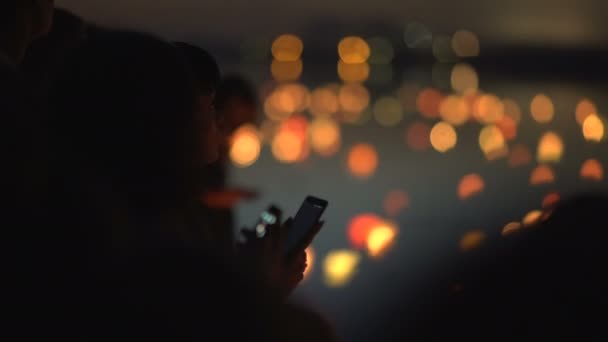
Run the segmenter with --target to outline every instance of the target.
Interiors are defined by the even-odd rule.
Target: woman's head
[[[75,51],[58,78],[51,98],[53,111],[51,126],[53,137],[58,143],[58,152],[68,172],[81,171],[90,172],[112,184],[114,192],[119,191],[130,200],[146,206],[160,206],[175,205],[192,195],[196,195],[195,181],[202,157],[198,127],[200,123],[197,116],[198,102],[194,84],[188,67],[182,57],[173,46],[152,36],[136,33],[107,31],[98,33]]]
[[[54,0],[3,0],[0,5],[0,49],[17,63],[21,61],[29,44],[36,39],[48,34],[52,26],[53,16]]]

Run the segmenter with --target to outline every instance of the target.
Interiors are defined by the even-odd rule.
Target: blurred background
[[[574,193],[605,188],[606,136],[608,37],[608,3],[600,0],[568,0],[456,1],[424,0],[328,1],[231,0],[215,1],[175,0],[155,1],[133,0],[120,2],[63,0],[56,3],[94,22],[154,32],[172,40],[188,41],[203,47],[216,56],[224,73],[243,75],[256,85],[260,100],[258,125],[243,126],[232,136],[230,184],[260,191],[258,199],[238,205],[238,226],[251,225],[270,202],[278,204],[293,214],[307,194],[328,199],[327,224],[309,250],[309,270],[295,298],[319,310],[336,326],[340,336],[348,340],[364,340],[373,335],[374,321],[397,293],[402,295],[483,243],[532,224],[546,215],[543,209]]]

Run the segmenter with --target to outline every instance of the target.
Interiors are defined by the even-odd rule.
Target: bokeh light
[[[484,153],[488,159],[492,160],[497,158],[497,157],[505,155],[506,146],[504,137],[501,130],[497,126],[493,125],[488,125],[481,130],[479,137],[479,145],[481,149]],[[508,153],[508,149],[506,152]]]
[[[299,161],[305,151],[304,140],[297,133],[289,130],[283,130],[281,129],[275,136],[272,143],[272,153],[278,161],[285,163],[293,163]]]
[[[479,79],[476,71],[473,67],[468,64],[461,63],[454,66],[451,73],[451,85],[453,90],[460,93],[473,93],[477,91],[479,86]]]
[[[370,68],[368,63],[349,64],[339,60],[337,69],[340,79],[345,82],[362,82],[366,81],[369,77],[370,73]]]
[[[483,179],[480,175],[476,174],[470,174],[463,177],[460,182],[458,188],[458,196],[461,200],[465,200],[470,198],[482,192],[485,187],[485,183]]]
[[[474,230],[469,232],[468,232],[461,238],[460,243],[460,250],[464,252],[468,252],[473,250],[479,247],[486,239],[486,235],[483,231],[479,230]]]
[[[504,105],[500,99],[496,95],[486,94],[478,98],[474,105],[474,115],[478,121],[484,124],[492,124],[502,119],[505,110]]]
[[[434,119],[439,117],[440,113],[440,107],[443,96],[441,92],[435,89],[431,88],[426,88],[419,93],[416,102],[417,108],[424,117],[430,118]]]
[[[554,105],[551,99],[547,95],[543,94],[537,94],[533,99],[530,105],[530,109],[533,119],[539,123],[547,123],[552,121],[554,116]]]
[[[381,125],[387,127],[394,126],[398,124],[403,118],[403,112],[400,101],[398,99],[391,97],[381,97],[375,102],[373,109],[374,116],[377,122]]]
[[[381,224],[373,227],[370,232],[368,236],[367,243],[367,250],[370,256],[374,258],[378,258],[385,254],[393,245],[398,232],[397,228],[393,225],[386,222]]]
[[[335,114],[339,109],[339,103],[338,98],[335,92],[331,89],[327,87],[324,87],[315,89],[311,94],[310,101],[310,112],[314,115],[319,117],[328,116]]]
[[[515,100],[506,98],[502,100],[504,110],[504,114],[512,119],[517,124],[519,124],[521,120],[522,115],[521,113],[521,109],[519,105]]]
[[[535,186],[549,184],[555,182],[556,178],[554,171],[548,166],[544,165],[540,165],[532,171],[530,179],[530,184]]]
[[[305,268],[303,276],[304,276],[304,280],[308,279],[311,275],[313,271],[314,267],[315,257],[316,259],[316,254],[312,246],[310,246],[306,248],[306,268]]]
[[[441,101],[440,108],[440,115],[443,120],[455,126],[459,126],[465,123],[469,120],[470,114],[470,110],[468,105],[466,101],[462,97],[451,95],[446,97]]]
[[[259,134],[254,125],[243,125],[236,130],[233,135],[231,141],[231,145],[229,154],[233,164],[239,167],[248,167],[255,163],[259,157],[261,149],[261,143]]]
[[[293,104],[294,112],[302,112],[309,108],[308,107],[310,102],[310,93],[307,87],[299,83],[292,83],[290,84],[285,84],[279,87],[277,90],[279,92],[285,97],[289,98],[289,99]]]
[[[439,152],[444,153],[454,148],[457,142],[457,134],[454,128],[448,123],[444,122],[440,122],[435,125],[431,131],[430,136],[431,146],[432,144],[433,148]]]
[[[583,123],[582,129],[584,138],[588,141],[594,142],[598,142],[602,141],[605,135],[605,128],[603,120],[597,114],[592,114],[587,116]]]
[[[296,109],[296,104],[294,100],[286,94],[280,91],[275,90],[267,97],[264,103],[264,110],[268,118],[275,121],[280,121],[285,119],[291,115]]]
[[[543,216],[543,212],[539,210],[534,210],[527,214],[522,220],[523,225],[527,227],[532,226],[536,224],[541,220]]]
[[[589,99],[585,98],[586,99],[583,99],[577,104],[575,116],[576,117],[576,121],[581,125],[584,123],[586,118],[591,115],[594,114],[598,113],[597,108],[593,101]]]
[[[446,63],[454,62],[457,58],[456,54],[452,46],[452,40],[450,36],[444,35],[437,35],[433,37],[432,46],[432,51],[434,56],[439,62]]]
[[[355,274],[361,258],[359,252],[348,250],[337,250],[329,252],[326,256],[323,264],[324,278],[325,284],[329,287],[335,288],[342,287],[348,284]]]
[[[455,53],[460,57],[474,57],[479,55],[480,51],[480,45],[478,37],[472,32],[465,30],[459,30],[453,35],[452,40],[452,47]]]
[[[383,206],[385,214],[390,217],[394,217],[400,214],[401,211],[408,208],[410,204],[410,197],[406,192],[398,190],[393,190],[387,194],[384,200]]]
[[[338,152],[341,142],[341,135],[340,126],[334,121],[328,118],[316,118],[311,124],[309,128],[310,132],[310,140],[313,150],[320,155],[328,157],[333,155]]]
[[[289,34],[285,34],[280,36],[276,38],[272,45],[271,49],[274,59],[280,62],[293,62],[299,60],[303,51],[304,46],[302,40],[298,37],[294,35]]]
[[[562,158],[564,147],[561,137],[557,134],[553,132],[546,132],[541,138],[538,146],[537,157],[538,162],[542,163],[553,162],[559,162]]]
[[[430,47],[432,44],[432,40],[433,36],[432,33],[428,27],[421,23],[416,22],[412,22],[407,25],[404,31],[404,36],[403,36],[405,44],[410,48],[419,48]]]
[[[552,209],[558,204],[561,199],[561,198],[558,192],[553,192],[546,195],[542,202],[542,208],[545,209]]]
[[[375,148],[372,145],[360,143],[352,147],[348,155],[348,168],[352,175],[361,179],[366,179],[372,176],[378,167],[378,155]]]
[[[424,122],[414,122],[407,128],[406,133],[406,142],[409,148],[414,151],[420,152],[428,150],[431,146],[430,136],[432,128],[431,129],[430,125]]]
[[[509,167],[513,168],[522,167],[527,165],[531,163],[533,159],[532,153],[528,147],[522,144],[517,144],[512,147],[509,156],[508,163]]]
[[[350,36],[342,39],[339,43],[338,47],[338,51],[341,61],[347,64],[361,64],[367,62],[370,56],[371,52],[370,48],[368,44],[365,40],[360,37],[354,36]]]
[[[512,117],[506,115],[495,123],[502,133],[506,141],[511,141],[517,137],[518,131],[517,123],[515,121]]]
[[[360,84],[354,83],[350,83],[342,86],[339,91],[338,98],[344,121],[351,123],[357,122],[363,111],[369,106],[370,100],[370,94],[366,87]]]
[[[301,60],[291,61],[283,61],[273,60],[271,67],[271,73],[274,79],[279,82],[292,81],[298,80],[302,74],[303,70],[303,64]]]
[[[503,236],[507,236],[512,234],[518,231],[522,228],[522,224],[518,222],[512,222],[505,225],[505,226],[502,230],[501,235]]]
[[[393,59],[395,54],[393,46],[390,40],[386,38],[382,37],[373,37],[366,40],[371,50],[371,54],[369,60],[370,64],[387,64],[391,63]]]
[[[383,222],[382,218],[374,214],[368,213],[358,215],[351,219],[348,225],[348,237],[352,247],[358,249],[363,249],[366,245],[370,233],[373,228],[382,224]]]
[[[604,179],[604,169],[601,163],[596,159],[588,159],[582,164],[580,172],[580,176],[583,180],[599,182]]]

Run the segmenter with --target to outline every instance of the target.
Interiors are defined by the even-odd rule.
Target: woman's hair
[[[183,42],[176,42],[175,45],[191,66],[193,73],[199,88],[202,92],[211,93],[217,90],[220,82],[220,69],[217,62],[213,56],[205,50],[199,47]]]

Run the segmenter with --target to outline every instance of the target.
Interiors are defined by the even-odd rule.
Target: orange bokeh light
[[[328,157],[334,155],[339,150],[341,141],[341,133],[339,125],[333,120],[326,118],[317,118],[310,124],[310,131],[311,145],[315,152],[316,152],[320,155]]]
[[[486,238],[486,234],[480,230],[474,230],[469,232],[468,232],[461,238],[460,243],[460,247],[461,251],[466,252],[473,250],[479,247],[483,243]]]
[[[560,195],[556,192],[553,192],[546,195],[542,202],[542,208],[545,209],[551,209],[555,207],[559,202],[561,199]]]
[[[487,124],[492,124],[502,119],[505,110],[504,105],[498,97],[494,95],[483,95],[478,98],[474,105],[474,115],[477,120],[482,123]]]
[[[598,182],[604,180],[604,169],[602,165],[598,160],[594,159],[588,159],[583,163],[581,167],[580,174],[581,179],[590,181],[594,181]]]
[[[496,122],[496,126],[498,127],[507,141],[513,141],[517,136],[518,131],[517,126],[517,122],[511,117],[506,114],[503,118]]]
[[[358,116],[369,106],[370,100],[370,96],[369,92],[366,87],[360,84],[354,83],[350,83],[341,87],[339,91],[338,98],[341,109],[344,112],[357,114],[350,117]]]
[[[532,171],[530,179],[530,185],[540,185],[549,184],[555,182],[556,178],[554,171],[549,167],[545,165],[540,165]]]
[[[410,199],[408,194],[403,191],[395,190],[388,193],[385,198],[383,204],[384,210],[387,216],[392,217],[396,216],[403,210],[408,208],[410,204]]]
[[[498,156],[503,156],[506,148],[505,140],[501,130],[497,126],[493,125],[490,125],[483,128],[480,133],[479,138],[479,145],[486,156],[490,160],[494,159]]]
[[[444,153],[454,148],[457,142],[457,134],[453,127],[449,124],[445,122],[440,122],[435,125],[431,131],[430,136],[431,145],[439,152]]]
[[[348,225],[348,237],[352,247],[358,249],[364,248],[367,242],[370,233],[373,228],[382,224],[383,222],[382,218],[374,214],[367,213],[365,214],[361,214],[351,219]]]
[[[273,60],[271,67],[271,73],[274,79],[279,82],[292,81],[299,79],[302,74],[303,70],[303,64],[301,60],[291,61],[283,61]]]
[[[543,135],[540,140],[538,147],[537,156],[537,160],[542,163],[549,162],[559,162],[562,158],[564,146],[561,137],[557,134],[553,132],[548,132]]]
[[[347,64],[358,64],[367,62],[371,54],[371,50],[368,44],[365,40],[360,37],[354,36],[350,36],[342,39],[338,46],[338,53],[340,57],[341,61]]]
[[[283,62],[291,62],[299,60],[303,51],[304,46],[302,40],[298,37],[294,35],[290,34],[284,34],[275,39],[272,45],[271,50],[273,56],[275,60]]]
[[[229,154],[232,161],[237,167],[247,167],[252,165],[259,157],[261,149],[261,143],[258,131],[253,125],[245,125],[238,128],[234,133],[231,139],[231,145]]]
[[[454,91],[464,94],[465,93],[474,93],[478,91],[479,81],[477,73],[473,67],[467,64],[457,64],[453,69],[451,75],[451,84]]]
[[[517,124],[519,124],[522,116],[520,107],[516,101],[512,99],[503,99],[502,102],[504,107],[504,111],[505,115],[511,118]]]
[[[302,137],[296,132],[288,130],[280,130],[275,136],[272,143],[272,150],[273,154],[278,161],[285,163],[293,163],[299,161],[306,150],[304,144]]]
[[[552,121],[554,116],[554,106],[552,101],[547,95],[541,94],[537,94],[533,99],[530,106],[530,109],[533,119],[539,123],[547,123]]]
[[[532,153],[530,151],[528,147],[522,144],[518,144],[512,147],[509,157],[508,166],[513,168],[525,166],[531,163],[533,159]]]
[[[577,104],[576,111],[576,120],[581,126],[584,123],[586,118],[590,115],[598,113],[596,105],[589,99],[583,99]]]
[[[353,146],[348,155],[348,168],[352,175],[361,179],[365,179],[372,176],[378,166],[378,155],[375,148],[371,145],[367,144],[358,144]]]
[[[485,187],[485,183],[483,179],[480,175],[476,174],[470,174],[463,177],[460,182],[458,188],[458,197],[463,200],[470,198],[482,192]]]
[[[305,280],[309,278],[314,268],[314,264],[316,256],[315,252],[312,246],[310,246],[306,248],[306,267],[303,275]]]
[[[522,224],[518,222],[511,222],[504,227],[501,233],[503,237],[504,236],[507,236],[514,233],[518,231],[522,228]]]
[[[333,90],[328,87],[318,88],[313,91],[311,95],[310,102],[310,110],[313,115],[318,116],[328,116],[334,114],[338,111],[339,107],[339,103],[338,98],[336,94]]]
[[[605,126],[603,120],[599,116],[595,114],[590,114],[592,115],[588,115],[584,121],[582,130],[584,138],[588,141],[597,142],[602,141],[605,135]]]
[[[415,122],[410,125],[407,129],[406,134],[406,142],[410,149],[414,150],[419,152],[428,150],[431,146],[430,138],[431,128],[427,123],[421,122]]]
[[[446,97],[441,101],[440,108],[440,114],[442,119],[447,122],[455,126],[459,126],[465,123],[469,120],[470,110],[466,100],[462,98],[457,96],[452,95]]]
[[[369,77],[370,73],[370,67],[368,63],[349,64],[339,60],[337,69],[338,75],[343,82],[362,82],[366,81]]]
[[[539,210],[534,210],[527,214],[522,220],[523,225],[527,227],[532,226],[539,222],[543,217],[543,212]]]
[[[424,117],[431,118],[438,118],[440,114],[440,107],[443,97],[442,93],[435,89],[431,88],[428,88],[423,90],[419,93],[416,101],[417,107],[419,111]]]

